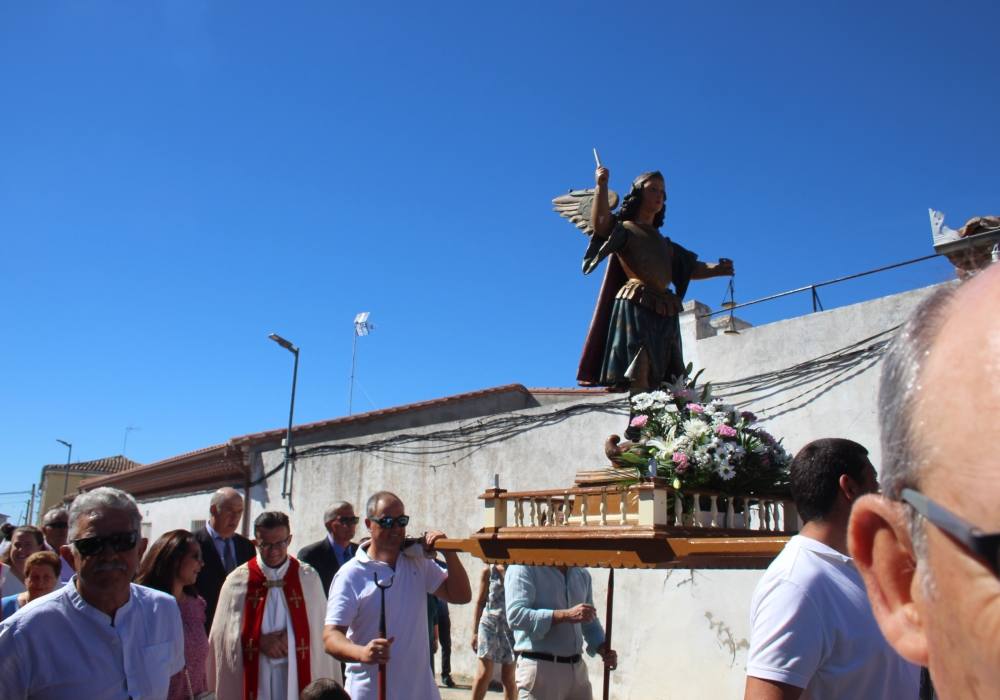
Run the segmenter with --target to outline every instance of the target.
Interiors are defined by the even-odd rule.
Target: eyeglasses
[[[94,556],[102,552],[109,545],[114,552],[125,552],[134,549],[139,539],[139,532],[131,531],[132,532],[116,533],[104,536],[97,536],[77,539],[72,541],[73,545],[81,555],[87,557]]]
[[[390,529],[397,525],[402,528],[407,526],[410,519],[410,517],[406,515],[394,516],[384,516],[380,518],[372,518],[371,521],[378,524],[382,529]]]
[[[356,525],[359,521],[359,517],[355,516],[339,516],[336,520],[342,524],[347,526]]]
[[[986,560],[996,576],[1000,577],[1000,533],[985,533],[979,528],[969,523],[918,491],[906,487],[901,494],[901,499],[910,505],[919,513],[937,527],[953,537],[974,554]]]
[[[257,547],[262,550],[281,549],[287,548],[291,541],[291,537],[271,543],[263,542],[257,542]]]
[[[62,521],[57,522],[53,522],[43,526],[43,527],[58,529],[68,529],[68,522]]]

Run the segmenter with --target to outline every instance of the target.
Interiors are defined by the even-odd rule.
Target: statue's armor
[[[620,224],[629,231],[628,241],[624,248],[616,253],[629,280],[636,280],[660,292],[666,291],[672,280],[671,269],[673,258],[670,243],[655,228],[629,221]]]
[[[629,300],[661,316],[675,316],[683,310],[681,300],[667,288],[672,280],[673,253],[670,242],[653,227],[629,221],[621,224],[628,232],[628,243],[616,253],[628,280],[616,293],[616,298]]]

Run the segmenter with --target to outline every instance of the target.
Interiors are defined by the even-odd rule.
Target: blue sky
[[[275,330],[302,347],[296,422],[321,420],[346,413],[353,316],[370,310],[377,330],[360,341],[355,411],[384,407],[512,382],[535,386],[573,386],[578,355],[600,279],[579,273],[585,238],[549,210],[552,196],[593,182],[591,148],[597,146],[619,192],[639,172],[657,167],[667,174],[669,207],[664,231],[707,259],[734,258],[739,301],[931,253],[927,207],[941,208],[954,228],[973,215],[996,213],[1000,58],[982,34],[1000,20],[996,3],[862,2],[545,3],[123,2],[4,3],[0,8],[0,284],[3,308],[0,492],[31,488],[42,465],[66,459],[57,437],[73,442],[75,460],[119,454],[129,424],[128,457],[145,463],[285,423],[292,357],[265,337]],[[941,281],[951,274],[945,262],[933,261],[822,291],[827,308]],[[743,316],[757,325],[808,311],[808,296],[747,309]],[[724,280],[693,284],[688,296],[717,307],[725,292]],[[20,509],[0,496],[0,512]]]

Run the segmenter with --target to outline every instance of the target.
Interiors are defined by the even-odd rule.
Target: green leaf
[[[631,465],[639,466],[640,465],[645,466],[649,459],[631,452],[624,452],[619,455],[619,458],[623,461]]]

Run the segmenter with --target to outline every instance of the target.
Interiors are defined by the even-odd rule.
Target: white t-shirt
[[[391,580],[392,584],[385,592],[387,636],[393,640],[387,667],[387,697],[415,700],[432,700],[441,698],[430,669],[429,634],[427,611],[427,594],[435,592],[447,578],[447,573],[420,551],[400,553],[394,571],[388,564],[370,559],[365,548],[359,548],[355,556],[338,570],[331,584],[325,624],[348,627],[347,636],[352,643],[364,645],[379,636],[381,595],[374,578],[384,585]],[[353,700],[369,700],[377,697],[378,679],[378,664],[347,663],[345,688]]]
[[[920,669],[901,658],[885,640],[873,616],[862,580],[851,558],[811,538],[795,535],[772,563],[755,589],[751,605],[751,637],[746,674],[758,678],[785,683],[804,689],[802,699],[847,698],[854,700],[873,700],[918,698]]]

